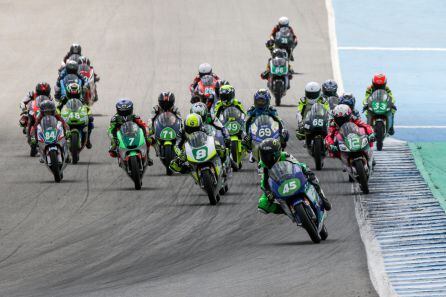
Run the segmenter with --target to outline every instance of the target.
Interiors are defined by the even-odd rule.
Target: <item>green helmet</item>
[[[220,99],[225,106],[227,106],[231,105],[235,97],[235,88],[230,85],[223,85],[220,89]]]

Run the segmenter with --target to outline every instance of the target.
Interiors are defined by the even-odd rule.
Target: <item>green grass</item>
[[[433,194],[439,201],[444,210],[446,211],[446,142],[434,142],[432,143],[410,143],[409,145],[413,153],[417,167],[428,184]]]

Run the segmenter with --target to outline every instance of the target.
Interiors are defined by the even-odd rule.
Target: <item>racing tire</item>
[[[231,164],[234,171],[237,172],[241,167],[241,160],[238,160],[238,154],[237,150],[238,146],[238,142],[237,141],[233,141],[231,145],[231,156],[232,160]]]
[[[302,224],[302,226],[307,232],[311,239],[314,243],[320,243],[321,239],[321,237],[318,232],[316,224],[313,221],[307,211],[307,207],[302,203],[300,203],[295,206],[294,207],[295,214],[299,217]]]
[[[171,176],[173,173],[173,172],[169,167],[170,163],[173,159],[173,154],[172,147],[170,146],[165,146],[164,149],[164,164],[166,167],[166,174],[167,176]]]
[[[78,146],[79,140],[79,134],[75,133],[74,132],[71,136],[70,153],[71,151],[72,160],[72,164],[77,164],[79,160],[79,150]]]
[[[280,106],[281,104],[281,102],[282,94],[278,92],[274,93],[275,100],[275,104],[276,106]]]
[[[323,157],[323,145],[324,147],[323,141],[321,137],[315,137],[313,141],[313,156],[315,163],[316,170],[318,170],[318,171],[322,169]]]
[[[356,170],[357,176],[358,174],[358,179],[360,186],[361,189],[364,194],[368,194],[369,193],[368,180],[366,172],[362,160],[359,159],[354,161],[354,166]]]
[[[136,190],[140,190],[142,186],[141,173],[140,175],[139,161],[137,156],[131,156],[129,159],[129,164],[131,175],[132,180],[134,181],[134,185]]]
[[[30,147],[30,155],[31,157],[35,157],[36,156],[38,151],[37,148],[37,144],[31,144]]]
[[[322,240],[326,240],[328,237],[328,232],[326,227],[325,224],[324,224],[319,234]]]
[[[60,183],[62,179],[62,175],[60,171],[59,163],[58,158],[58,152],[57,150],[53,150],[49,152],[50,156],[50,159],[51,163],[50,168],[53,174],[55,182],[58,183]]]
[[[383,122],[381,121],[379,121],[375,123],[375,128],[374,128],[376,135],[377,150],[380,151],[382,151],[384,138],[385,138],[385,126]]]
[[[201,182],[205,191],[207,194],[211,205],[216,205],[217,203],[217,196],[215,192],[214,179],[212,174],[209,170],[205,170],[201,172],[201,178],[202,178]]]

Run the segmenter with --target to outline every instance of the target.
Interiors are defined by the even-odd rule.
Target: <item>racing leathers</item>
[[[325,143],[327,148],[329,152],[330,157],[335,158],[340,158],[340,154],[338,149],[337,144],[336,138],[339,132],[340,127],[333,122],[334,124],[330,125],[327,136],[325,138]],[[359,118],[351,117],[350,121],[360,128],[363,128],[366,134],[369,138],[370,147],[372,148],[375,140],[374,131],[372,127],[363,121]]]
[[[215,105],[214,109],[215,117],[218,119],[220,116],[224,111],[226,109],[232,106],[237,108],[238,109],[244,114],[246,115],[246,112],[242,103],[237,99],[232,99],[230,104],[228,105],[223,101],[219,100]]]
[[[20,117],[19,124],[23,129],[23,134],[26,134],[26,128],[28,125],[28,104],[32,101],[38,96],[36,92],[34,91],[30,91],[22,100],[20,104],[20,108],[21,112]],[[48,98],[51,100],[51,97]]]
[[[64,68],[60,74],[57,80],[55,88],[55,99],[61,102],[61,104],[60,109],[67,101],[65,97],[67,96],[62,96],[62,88],[66,86],[61,85],[64,83],[64,80],[68,75]],[[74,75],[76,75],[78,79],[78,82],[82,90],[84,90],[84,85],[85,87],[88,83],[88,79],[84,77],[78,73]]]
[[[391,100],[392,105],[391,110],[392,111],[389,130],[389,134],[392,135],[394,134],[394,116],[397,109],[395,104],[396,102],[394,97],[390,89],[386,84],[385,89],[386,93],[387,93]],[[363,111],[365,112],[366,116],[368,116],[367,112],[368,106],[368,101],[369,97],[379,88],[375,88],[373,84],[366,88],[365,97],[363,101]]]
[[[154,124],[157,117],[161,114],[165,112],[170,112],[176,116],[177,118],[181,120],[181,114],[179,110],[176,106],[173,106],[170,110],[166,111],[162,109],[159,105],[155,105],[157,106],[154,106],[151,112],[151,115],[149,119],[150,124],[149,129],[149,133],[148,133],[151,145],[152,144],[153,144],[155,140],[154,137],[154,132],[155,134],[154,128]]]
[[[262,171],[261,178],[260,187],[263,192],[258,202],[258,210],[263,213],[283,214],[284,212],[280,204],[274,201],[274,196],[271,190],[270,186],[268,182],[269,176],[269,170],[261,160],[258,165]],[[287,161],[300,166],[307,179],[314,187],[324,204],[324,207],[327,211],[331,209],[331,203],[329,202],[320,186],[319,181],[313,172],[307,167],[305,163],[298,162],[292,155],[286,152],[282,152],[280,157],[278,161]]]
[[[189,140],[190,134],[186,133],[184,129],[181,129],[178,134],[177,137],[174,149],[177,156],[174,160],[171,161],[170,165],[170,169],[176,172],[184,174],[190,172],[191,168],[187,161],[187,157],[184,148],[185,143]],[[216,150],[224,165],[226,159],[228,155],[226,147],[220,143],[216,142],[215,144]],[[210,135],[208,129],[207,131],[203,125],[199,131],[203,132]]]
[[[279,128],[280,140],[282,148],[285,148],[289,137],[288,131],[285,128],[283,121],[279,117],[277,111],[274,107],[270,106],[263,108],[257,108],[253,105],[247,112],[247,118],[245,124],[245,136],[243,140],[243,144],[248,150],[250,153],[252,138],[251,140],[250,128],[251,124],[255,121],[256,118],[262,115],[267,115],[271,117],[279,124]]]
[[[276,35],[280,30],[282,28],[278,23],[273,29],[270,35],[270,39],[267,42],[267,48],[271,51],[273,50],[274,46],[274,41],[276,37]],[[293,37],[293,44],[291,48],[287,50],[291,61],[294,61],[293,52],[294,48],[297,46],[298,42],[296,34],[294,32],[293,28],[290,26],[288,26],[289,30]]]
[[[189,88],[191,95],[194,95],[196,88],[198,85],[202,78],[200,75],[197,75],[194,79],[192,83],[190,84]],[[213,73],[211,74],[216,81],[220,81],[220,80],[219,76]]]
[[[304,124],[305,117],[308,112],[310,111],[313,104],[318,103],[322,104],[327,111],[331,110],[330,109],[328,101],[322,96],[314,100],[311,100],[305,97],[302,97],[299,101],[298,108],[298,112],[296,115],[297,119],[298,127],[296,131],[296,137],[300,140],[301,140],[305,139]]]
[[[119,141],[117,135],[118,131],[125,122],[131,121],[137,124],[142,130],[146,141],[147,149],[147,153],[148,165],[151,166],[153,165],[153,161],[150,157],[149,153],[150,149],[150,141],[147,134],[147,125],[139,116],[132,114],[128,116],[123,116],[116,114],[110,119],[110,124],[108,130],[109,135],[111,139],[111,145],[109,151],[110,156],[114,158],[117,157],[117,148]]]

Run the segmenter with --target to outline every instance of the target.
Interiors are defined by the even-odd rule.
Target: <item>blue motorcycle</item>
[[[318,243],[328,237],[328,233],[324,223],[327,214],[322,201],[311,183],[307,181],[306,177],[299,165],[286,161],[280,161],[273,166],[269,173],[269,178],[268,182],[276,200],[281,206],[287,216],[294,222],[305,229],[314,243]]]

